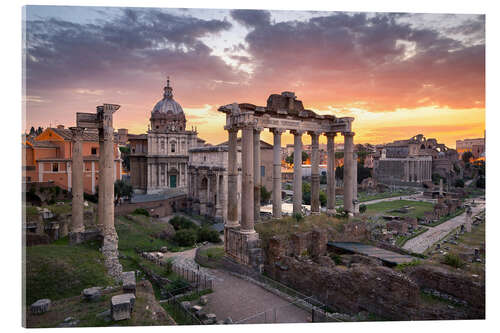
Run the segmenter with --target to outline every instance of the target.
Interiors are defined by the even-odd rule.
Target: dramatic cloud
[[[475,123],[473,132],[463,131],[464,123],[469,120],[466,110],[474,110],[469,117],[484,113],[485,65],[484,15],[444,15],[420,14],[285,12],[254,10],[194,10],[94,8],[77,7],[86,19],[69,19],[59,11],[57,15],[47,15],[50,11],[28,6],[25,43],[27,125],[46,126],[58,122],[73,125],[75,111],[90,111],[100,103],[111,102],[123,105],[116,117],[117,127],[126,127],[135,132],[145,131],[152,106],[160,99],[166,75],[170,75],[174,86],[174,95],[186,111],[188,126],[197,125],[201,135],[212,142],[224,142],[226,135],[221,129],[225,117],[216,111],[218,106],[236,101],[264,105],[269,94],[293,90],[307,107],[322,113],[334,113],[341,116],[354,112],[359,139],[379,141],[388,139],[381,133],[389,129],[395,136],[393,127],[418,128],[419,120],[425,121],[426,127],[436,136],[440,128],[453,141],[448,131],[456,123],[458,133],[481,133],[481,126]],[[380,130],[369,129],[374,114],[384,115],[384,121],[376,123]],[[394,116],[404,108],[407,122]],[[431,127],[433,119],[446,127]],[[463,122],[458,123],[456,117],[460,112]],[[422,114],[423,107],[434,111]]]
[[[400,107],[419,107],[424,99],[428,104],[455,107],[476,107],[484,104],[484,43],[470,45],[464,41],[450,38],[432,29],[418,29],[397,20],[401,15],[387,14],[368,15],[339,13],[328,16],[316,17],[304,22],[289,21],[272,24],[265,20],[261,25],[255,24],[246,37],[249,52],[256,64],[254,82],[264,82],[265,88],[270,89],[279,80],[296,86],[296,92],[306,100],[313,100],[315,105],[320,108],[333,104],[346,104],[363,101],[371,111],[385,111]],[[482,17],[468,21],[463,30],[456,26],[448,29],[448,33],[460,31],[463,36],[475,35],[482,30],[484,35],[484,22]],[[265,17],[260,11],[258,15],[238,11],[237,19],[246,22],[259,22],[249,17]]]

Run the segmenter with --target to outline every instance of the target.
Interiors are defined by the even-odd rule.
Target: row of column
[[[170,182],[168,169],[169,167],[169,163],[148,163],[147,180],[148,188],[163,187],[169,187],[171,186]],[[176,163],[177,173],[171,174],[177,176],[176,181],[177,182],[176,186],[179,187],[184,186],[184,177],[187,172],[187,163]]]
[[[428,160],[409,160],[406,166],[406,171],[405,169],[406,177],[406,181],[411,182],[417,182],[428,181],[432,179],[432,161]]]
[[[215,213],[213,217],[217,219],[222,219],[224,214],[222,208],[224,203],[225,191],[225,186],[224,182],[225,178],[222,172],[217,171],[210,174],[204,175],[200,174],[197,172],[190,172],[189,177],[190,177],[189,188],[189,197],[199,200],[200,206],[204,204],[206,209],[206,204],[212,202],[211,187],[211,179],[215,176]],[[203,182],[197,179],[201,177],[201,179],[206,178],[207,182],[207,186],[206,189],[202,189],[199,185]],[[201,206],[199,211],[203,210]]]
[[[116,237],[116,232],[114,226],[114,182],[115,178],[114,153],[112,118],[113,113],[116,111],[116,106],[106,104],[98,109],[98,118],[100,123],[99,130],[99,177],[98,208],[98,227],[104,236]],[[78,235],[85,231],[83,215],[84,206],[83,189],[83,161],[82,146],[84,127],[71,127],[72,135],[72,175],[71,179],[72,185],[72,220],[70,226],[70,240],[72,235],[77,235],[75,241],[79,242]]]
[[[242,232],[254,233],[254,222],[260,218],[260,186],[261,182],[260,171],[260,128],[256,128],[252,125],[241,126],[242,134],[242,155],[241,225]],[[357,193],[357,159],[354,151],[353,132],[345,132],[344,137],[344,209],[351,214],[355,213]],[[237,154],[237,133],[239,128],[230,127],[228,131],[229,138],[228,143],[228,198],[227,221],[226,226],[231,227],[240,226],[238,219],[238,205],[237,200],[230,200],[237,197],[237,181],[238,177]],[[270,129],[273,134],[273,187],[272,191],[273,207],[273,217],[281,218],[281,136],[284,131],[283,129]],[[293,213],[302,213],[302,136],[305,131],[293,130],[291,132],[294,136],[294,144]],[[311,172],[311,213],[316,215],[320,213],[319,190],[319,137],[322,132],[308,132],[312,141]],[[327,213],[335,213],[335,155],[334,140],[336,133],[326,133],[327,139],[328,160],[327,179]]]

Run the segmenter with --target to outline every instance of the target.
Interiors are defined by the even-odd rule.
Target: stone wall
[[[174,211],[173,207],[175,204],[176,211],[182,211],[186,207],[186,203],[187,199],[186,195],[181,196],[164,200],[154,201],[135,203],[127,203],[115,206],[115,215],[124,215],[132,213],[135,209],[139,208],[143,208],[148,210],[152,216],[161,217],[171,215]]]
[[[473,307],[484,311],[485,303],[485,284],[478,279],[463,273],[457,273],[441,267],[426,265],[420,265],[406,270],[407,275],[418,284],[419,287],[423,289],[431,289],[436,290],[466,301],[468,303]]]
[[[323,266],[309,260],[300,260],[287,255],[277,261],[265,266],[265,272],[272,278],[284,284],[314,297],[335,310],[352,314],[367,311],[383,318],[398,320],[409,320],[418,318],[417,310],[419,305],[419,287],[405,275],[384,267],[379,266],[373,267],[360,264],[353,264],[350,268],[324,265],[328,262],[322,260]]]

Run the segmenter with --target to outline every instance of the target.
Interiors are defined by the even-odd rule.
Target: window
[[[52,172],[58,172],[59,170],[59,164],[57,163],[53,163],[52,166]]]
[[[162,140],[160,144],[161,150],[164,150],[165,148],[165,142],[163,141]]]
[[[91,155],[97,155],[97,148],[96,147],[92,147],[91,150]]]
[[[261,177],[265,177],[265,166],[262,165],[261,168]]]
[[[175,142],[174,141],[171,145],[171,152],[175,152],[176,146]]]

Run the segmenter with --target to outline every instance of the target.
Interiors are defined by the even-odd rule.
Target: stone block
[[[101,287],[90,287],[92,288],[87,288],[82,291],[82,295],[84,296],[85,300],[90,301],[97,301],[100,299],[101,295]]]
[[[231,317],[227,317],[224,321],[224,324],[233,324],[233,321]]]
[[[206,305],[208,302],[208,298],[205,294],[204,296],[201,296],[200,299],[199,304],[202,305]]]
[[[42,299],[38,300],[32,304],[31,303],[30,309],[33,314],[42,314],[46,312],[50,309],[51,304],[51,300],[49,299]]]
[[[193,305],[190,310],[197,316],[201,316],[202,306],[197,305]]]
[[[182,303],[181,301],[181,305],[185,310],[189,310],[191,306],[191,305],[189,301],[183,301]]]
[[[114,321],[129,319],[135,303],[135,294],[124,294],[113,296],[111,300],[111,316]]]
[[[135,272],[133,271],[129,271],[127,272],[123,272],[122,275],[122,280],[123,286],[122,286],[124,294],[125,293],[130,293],[135,294],[136,290],[136,285]]]
[[[216,324],[217,320],[216,315],[212,313],[208,313],[210,314],[206,314],[205,317],[206,319],[203,320],[203,323],[206,324]]]

